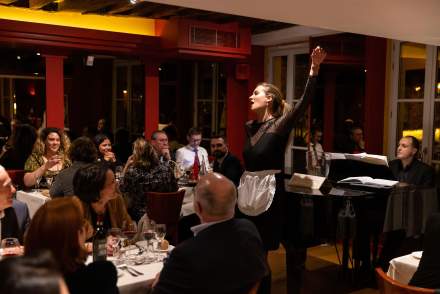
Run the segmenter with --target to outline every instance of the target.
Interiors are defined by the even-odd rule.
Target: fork
[[[118,268],[122,270],[124,270],[128,272],[128,273],[134,277],[136,277],[139,275],[136,272],[132,271],[132,269],[125,265],[120,265]]]

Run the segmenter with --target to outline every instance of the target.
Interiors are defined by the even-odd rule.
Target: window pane
[[[303,93],[306,81],[308,77],[309,72],[308,71],[309,59],[309,55],[307,54],[298,54],[296,55],[295,56],[295,63],[294,74],[295,78],[294,91],[294,95],[293,99],[300,99]]]
[[[274,56],[272,60],[272,73],[273,81],[272,83],[278,87],[281,91],[284,97],[286,97],[286,91],[287,69],[287,56]]]
[[[434,113],[433,136],[432,141],[433,139],[432,158],[434,160],[440,160],[440,102],[435,102],[434,109]]]
[[[401,43],[400,58],[399,83],[399,94],[398,98],[424,98],[425,65],[426,63],[426,46],[421,44],[408,43]]]
[[[439,98],[440,98],[440,46],[437,51],[437,71],[436,86],[435,84],[436,90],[436,97]]]
[[[396,147],[398,144],[398,142],[402,136],[406,136],[410,135],[415,137],[421,141],[423,137],[423,122],[421,118],[423,117],[423,103],[412,103],[414,102],[408,103],[402,102],[398,104],[397,128],[396,143]]]

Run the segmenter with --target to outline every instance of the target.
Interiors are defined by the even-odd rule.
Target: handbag
[[[246,215],[251,216],[256,216],[263,213],[269,209],[273,200],[276,188],[276,183],[275,174],[281,172],[278,170],[265,170],[254,172],[245,171],[240,179],[240,183],[238,189],[238,197],[237,204],[240,211]]]

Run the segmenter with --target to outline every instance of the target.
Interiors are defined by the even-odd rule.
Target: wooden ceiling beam
[[[83,13],[87,13],[92,11],[96,11],[103,8],[117,4],[121,2],[121,0],[63,0],[63,1],[59,3],[59,10],[62,11],[75,11]]]
[[[0,4],[5,5],[10,5],[14,3],[20,1],[18,0],[0,0]]]
[[[40,9],[49,4],[56,2],[59,2],[56,0],[29,0],[29,8],[34,9]]]

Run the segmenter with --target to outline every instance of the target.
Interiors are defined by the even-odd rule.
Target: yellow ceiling
[[[84,14],[73,12],[50,12],[39,10],[33,10],[25,8],[21,8],[0,6],[0,19],[12,20],[53,25],[108,31],[150,36],[155,36],[155,20],[146,18],[136,17],[114,16],[107,16]]]

